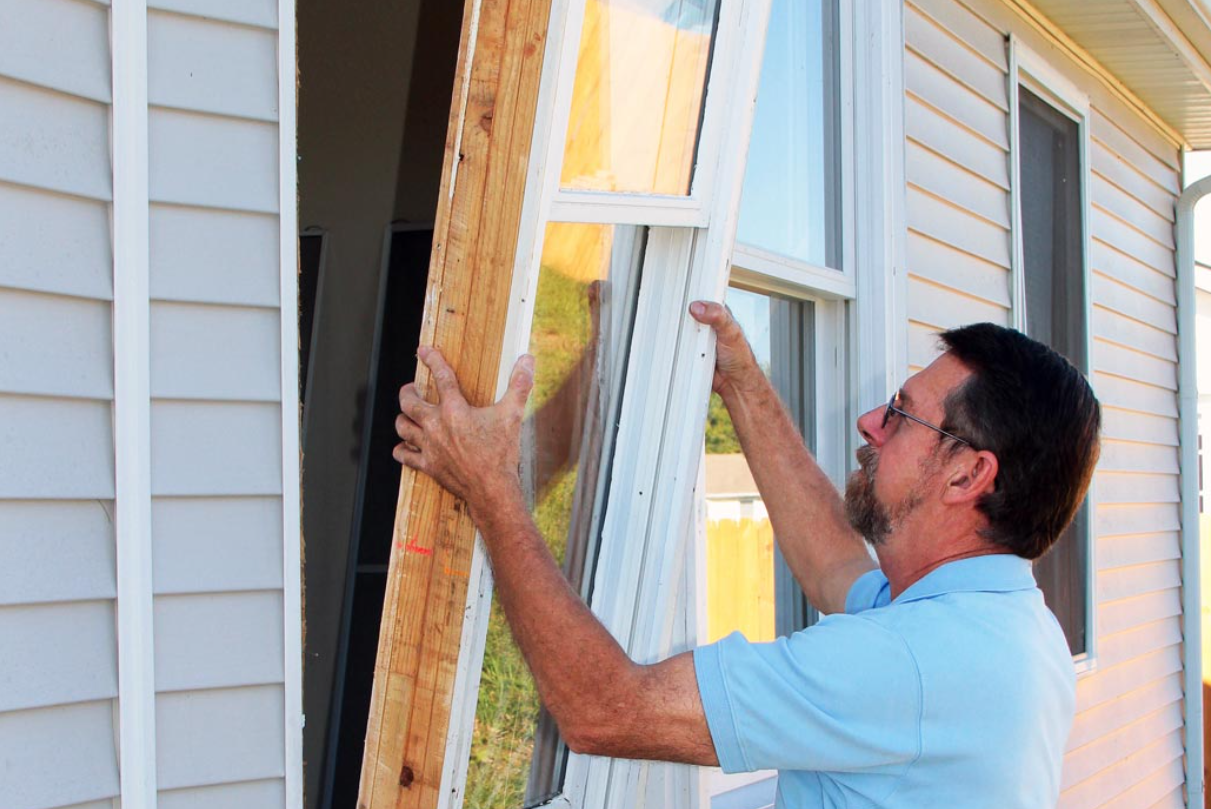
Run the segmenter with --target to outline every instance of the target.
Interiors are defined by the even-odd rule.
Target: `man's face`
[[[895,414],[883,425],[885,406],[864,414],[858,421],[858,429],[868,443],[856,452],[860,467],[848,478],[845,496],[846,513],[851,525],[873,545],[882,544],[893,530],[921,506],[940,472],[942,444],[940,433]],[[966,380],[970,372],[952,356],[944,355],[928,367],[908,380],[902,389],[901,409],[939,426],[945,417],[944,404],[947,395]]]

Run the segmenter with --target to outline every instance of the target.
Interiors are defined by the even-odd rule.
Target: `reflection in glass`
[[[705,437],[705,543],[707,607],[706,642],[712,642],[738,630],[753,642],[769,641],[807,626],[811,619],[807,604],[777,548],[770,519],[721,398],[712,394]],[[768,375],[802,432],[810,436],[813,416],[811,382],[813,378],[810,353],[804,351],[805,337],[811,333],[813,312],[811,303],[731,288],[726,302],[743,328],[761,368]]]
[[[592,575],[622,386],[645,236],[644,229],[624,226],[554,223],[546,229],[529,350],[536,357],[535,378],[523,440],[523,480],[537,526],[575,588],[585,594]],[[510,809],[542,803],[560,792],[567,753],[548,714],[541,710],[535,684],[511,636],[499,603],[494,600],[489,624],[466,787],[466,809]]]
[[[838,268],[839,144],[837,104],[836,0],[773,0],[744,182],[737,236],[737,241],[816,265]]]
[[[586,0],[560,186],[573,189],[683,195],[689,192],[719,0]]]

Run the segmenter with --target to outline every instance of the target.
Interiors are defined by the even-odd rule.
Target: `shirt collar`
[[[991,554],[948,562],[932,571],[913,584],[893,601],[899,603],[929,598],[949,593],[964,592],[1004,592],[1033,589],[1037,586],[1031,561],[1011,554]]]

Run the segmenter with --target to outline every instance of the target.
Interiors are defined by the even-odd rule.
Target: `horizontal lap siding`
[[[1103,402],[1105,419],[1103,459],[1096,481],[1100,503],[1094,519],[1098,541],[1097,601],[1101,618],[1099,669],[1078,684],[1080,709],[1066,761],[1063,807],[1149,806],[1163,801],[1182,785],[1181,584],[1180,509],[1177,410],[1177,352],[1173,226],[1175,195],[1180,189],[1176,152],[1143,145],[1138,122],[1116,110],[1104,108],[1094,101],[1089,120],[1090,251],[1094,386]]]
[[[908,245],[908,359],[911,371],[927,365],[937,353],[936,331],[983,320],[1006,324],[1010,323],[1010,207],[1008,165],[1008,101],[1004,45],[996,31],[954,0],[925,0],[905,5],[906,160]]]
[[[50,809],[54,807],[108,808],[118,793],[116,594],[114,498],[112,295],[109,8],[77,0],[0,0],[0,183],[0,469],[0,731],[0,791],[5,809]]]
[[[1178,152],[1102,91],[1095,79],[1064,64],[1053,64],[1091,96],[1088,187],[1092,320],[1091,380],[1104,406],[1103,452],[1095,480],[1096,592],[1099,660],[1096,670],[1078,680],[1078,711],[1065,763],[1062,808],[1180,805],[1182,741],[1181,552],[1180,546],[1174,204],[1180,189]],[[905,7],[906,152],[908,248],[908,356],[913,371],[937,356],[936,331],[979,320],[1011,324],[1009,128],[1005,38],[1011,30],[1037,53],[1055,53],[996,0],[912,0]]]
[[[148,17],[149,84],[152,494],[158,786],[161,806],[182,809],[206,806],[281,808],[285,802],[281,400],[278,223],[278,145],[276,4],[153,0]]]

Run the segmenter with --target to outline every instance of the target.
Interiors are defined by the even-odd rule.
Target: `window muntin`
[[[744,184],[736,241],[812,265],[840,269],[840,196],[838,12],[836,0],[773,0]]]
[[[559,186],[565,189],[686,196],[690,191],[699,140],[709,67],[720,0],[586,0]]]
[[[1029,88],[1018,85],[1017,142],[1020,271],[1023,309],[1019,321],[1027,334],[1059,352],[1084,373],[1089,373],[1086,307],[1082,163],[1082,128],[1080,122]],[[1048,605],[1058,618],[1074,657],[1090,652],[1089,576],[1091,532],[1089,503],[1086,499],[1071,524],[1048,554],[1035,564],[1035,575]]]
[[[550,223],[546,229],[528,350],[535,356],[535,383],[523,432],[523,481],[537,526],[574,586],[586,594],[596,557],[596,543],[604,510],[609,462],[612,453],[646,234],[644,228],[580,223]],[[498,602],[492,602],[466,786],[466,806],[481,809],[514,809],[541,804],[560,793],[568,752],[550,718],[540,707],[536,686],[512,637]]]
[[[704,459],[705,509],[702,542],[706,563],[706,633],[703,642],[713,642],[737,630],[752,642],[769,641],[806,627],[816,619],[776,545],[769,517],[722,400],[712,393],[708,413]],[[810,337],[813,330],[814,304],[805,301],[732,287],[728,291],[726,302],[746,334],[759,364],[773,384],[811,447],[814,430],[814,367]]]

